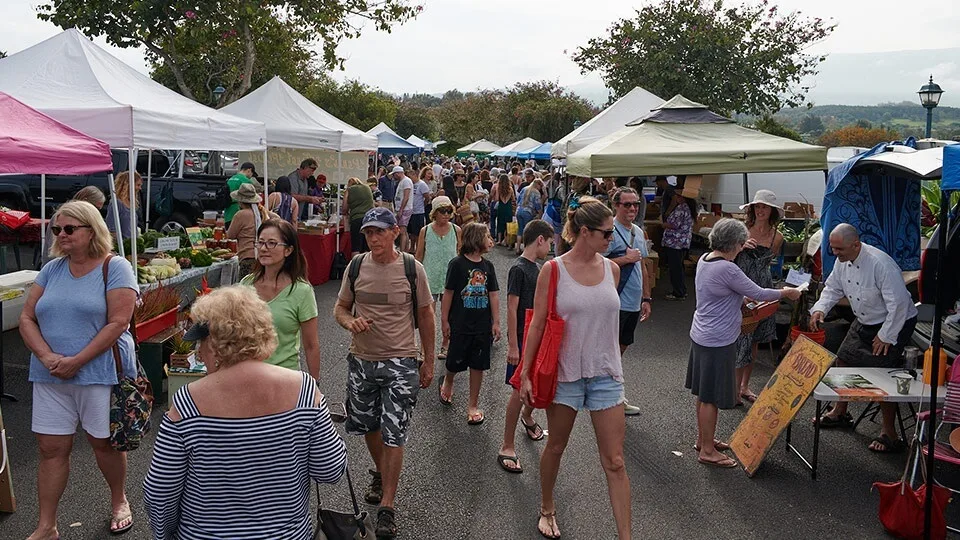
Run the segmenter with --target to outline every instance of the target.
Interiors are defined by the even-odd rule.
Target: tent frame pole
[[[151,194],[152,161],[152,148],[148,150],[147,180],[146,178],[146,199],[144,211],[145,213],[145,229],[149,229],[150,220]]]
[[[41,233],[40,244],[42,250],[45,245],[47,225],[46,220],[46,174],[41,172],[41,190],[40,199],[41,211],[40,213],[41,225],[40,229]],[[41,259],[48,255],[42,252]],[[19,249],[18,245],[15,249]]]
[[[130,252],[130,260],[135,270],[137,262],[137,255],[136,240],[138,236],[137,231],[137,217],[136,180],[136,165],[138,150],[136,147],[131,147],[128,151],[128,165],[129,171],[128,186],[130,209],[130,237],[131,241]],[[118,227],[119,243],[122,243],[123,235]]]
[[[115,187],[115,177],[111,172],[108,176],[108,185],[111,199],[110,204],[113,210],[115,235],[118,240],[117,244],[119,256],[124,257],[125,253],[124,247],[122,243],[122,238],[118,208],[118,202]]]
[[[744,204],[748,204],[750,202],[749,187],[748,173],[742,173],[743,185],[743,194]]]
[[[269,178],[267,160],[267,148],[265,147],[263,151],[263,178],[264,198],[264,202],[265,206],[269,206],[268,200],[269,192]]]

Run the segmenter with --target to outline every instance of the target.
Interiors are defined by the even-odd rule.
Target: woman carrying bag
[[[545,265],[538,278],[534,303],[534,313],[526,335],[520,379],[522,400],[529,405],[539,404],[534,385],[534,365],[541,348],[551,302],[551,292],[556,291],[555,312],[563,321],[563,334],[557,362],[557,384],[552,402],[546,409],[548,424],[548,440],[540,461],[542,499],[538,529],[542,536],[553,539],[560,538],[553,495],[561,460],[579,410],[590,411],[602,464],[606,477],[619,539],[631,539],[630,485],[624,465],[623,448],[625,433],[624,392],[618,332],[619,298],[616,288],[619,278],[619,267],[604,257],[614,233],[613,214],[606,205],[593,197],[585,196],[571,204],[563,234],[565,240],[574,246],[569,252]]]

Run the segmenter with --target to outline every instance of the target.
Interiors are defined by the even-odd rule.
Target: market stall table
[[[320,285],[329,281],[334,257],[338,249],[336,242],[336,232],[332,230],[326,234],[319,231],[300,229],[298,233],[301,250],[307,261],[307,267],[308,281],[315,286]],[[340,232],[339,252],[343,253],[349,259],[351,249],[349,232]]]
[[[923,400],[929,399],[930,391],[930,384],[922,384],[922,372],[917,369],[917,378],[911,383],[910,392],[906,394],[898,394],[895,374],[904,373],[904,369],[874,368],[832,367],[824,377],[824,381],[831,377],[847,379],[849,386],[860,386],[855,388],[832,388],[822,380],[815,388],[814,393],[816,418],[820,418],[827,411],[828,403],[842,401],[851,402],[892,403],[914,403],[922,404]],[[792,422],[787,428],[785,441],[788,449],[800,458],[811,471],[811,478],[816,479],[821,428],[818,422],[814,424],[813,458],[809,460],[791,443]],[[906,440],[907,436],[898,408],[897,415],[902,437]],[[944,402],[946,392],[938,392],[937,399],[939,404]]]
[[[239,261],[236,256],[228,260],[216,262],[209,266],[184,269],[181,273],[171,278],[162,281],[163,286],[175,288],[181,297],[181,307],[189,304],[197,297],[197,291],[202,287],[202,279],[206,276],[208,288],[214,288],[232,285],[239,281]],[[159,283],[139,284],[141,294],[159,286]]]
[[[41,245],[41,230],[49,220],[43,220],[35,218],[31,218],[28,222],[16,229],[0,226],[0,273],[6,273],[6,251],[7,247],[12,247],[13,249],[18,271],[22,268],[19,249],[21,245],[35,245],[33,261],[35,267],[39,261]]]

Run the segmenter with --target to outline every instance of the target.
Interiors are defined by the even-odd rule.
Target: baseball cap
[[[248,169],[252,170],[254,175],[257,175],[256,171],[255,166],[252,162],[245,162],[243,163],[242,163],[238,170],[244,170]]]
[[[397,222],[393,213],[386,208],[380,207],[375,207],[365,213],[360,229],[362,230],[368,227],[376,227],[382,229],[391,229],[397,226]]]
[[[399,173],[403,173],[405,172],[403,167],[401,166],[396,166],[391,170],[391,174]]]

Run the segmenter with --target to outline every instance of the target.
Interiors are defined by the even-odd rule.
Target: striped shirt
[[[296,408],[286,412],[253,418],[222,418],[201,416],[185,385],[174,395],[173,402],[182,419],[174,423],[165,414],[158,431],[152,462],[144,484],[144,499],[154,537],[158,539],[268,538],[307,539],[312,537],[312,521],[309,514],[311,479],[323,483],[336,483],[345,471],[347,460],[344,442],[335,430],[323,395],[315,406],[317,388],[313,378],[305,372]]]

